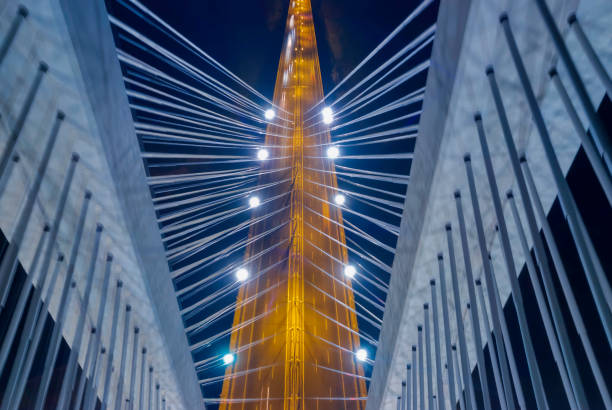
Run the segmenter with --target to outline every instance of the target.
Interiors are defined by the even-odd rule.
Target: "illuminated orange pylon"
[[[279,110],[267,129],[266,144],[272,156],[265,163],[259,181],[261,185],[277,182],[276,186],[265,190],[261,207],[254,211],[253,219],[275,212],[274,216],[252,225],[246,256],[250,277],[242,286],[238,297],[230,348],[237,360],[227,369],[221,397],[221,410],[364,409],[366,392],[363,370],[353,355],[359,345],[353,293],[350,281],[343,273],[347,258],[341,212],[333,202],[337,184],[333,162],[324,155],[330,141],[328,126],[323,123],[320,113],[323,106],[315,106],[323,97],[323,91],[310,0],[294,0],[290,5],[273,99]]]

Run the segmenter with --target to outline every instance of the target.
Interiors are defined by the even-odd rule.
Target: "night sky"
[[[268,98],[272,97],[289,4],[288,0],[229,1],[225,0],[141,0],[145,5],[218,61]],[[343,78],[401,22],[420,1],[386,0],[383,4],[370,0],[312,0],[312,4],[324,89],[328,91]],[[116,6],[108,2],[110,15]]]
[[[140,0],[143,4],[186,38],[266,97],[272,99],[289,5],[289,0],[270,0],[250,1]],[[343,79],[422,2],[418,1],[385,1],[383,7],[371,0],[311,0],[324,90],[326,95]],[[138,16],[138,12],[127,0],[106,0],[109,14],[126,23],[142,34],[235,89],[250,94],[217,72],[204,61],[166,37]],[[331,102],[385,62],[435,22],[437,14],[437,1],[419,15],[332,97]],[[344,121],[393,103],[425,86],[427,72],[426,68],[352,113]],[[176,76],[198,88],[203,85],[192,81],[174,68],[156,59],[147,46],[143,47],[132,36],[114,28],[116,47],[157,67],[170,76]],[[407,118],[378,130],[417,125],[421,104],[418,100],[344,128],[337,132],[360,132],[360,129],[410,114]],[[338,164],[355,169],[409,176],[411,160],[402,158],[385,160],[337,159]],[[346,155],[358,155],[412,153],[416,139],[407,138],[380,144],[344,147]],[[205,167],[186,161],[179,167],[165,167],[164,160],[154,161],[148,158],[145,163],[149,176],[206,171]],[[371,221],[352,215],[345,218],[391,248],[395,247],[397,237]],[[393,260],[393,254],[350,232],[346,237],[352,246],[377,258],[390,268]],[[400,213],[382,212],[365,201],[353,199],[349,208],[364,215],[372,215],[387,224],[399,227]],[[183,280],[175,279],[175,287],[179,289],[241,258],[242,254],[236,253],[209,267],[195,270]],[[396,71],[380,85],[408,71],[429,58],[432,48],[430,43],[397,67]],[[147,137],[140,140],[142,151],[168,150],[175,152],[210,154],[206,149],[176,145],[153,145]],[[349,250],[349,260],[360,269],[368,271],[383,283],[388,283],[389,274]],[[189,339],[191,344],[232,326],[232,315],[228,315]],[[194,353],[194,360],[198,361],[227,351],[229,339],[224,338]],[[372,179],[352,178],[351,182],[365,185],[357,186],[339,180],[340,189],[354,190],[380,198],[380,193],[363,188],[372,185]],[[355,289],[374,298],[382,307],[387,295],[381,290],[356,280]],[[203,288],[187,298],[179,298],[179,305],[186,306],[228,283],[217,280],[214,286]],[[405,194],[405,183],[376,181],[376,187],[401,196]],[[185,318],[187,327],[215,312],[220,307],[214,302],[193,317]],[[243,238],[235,235],[227,237],[205,250],[209,253],[219,251]],[[198,252],[179,263],[169,263],[173,271],[204,257],[204,253]],[[378,339],[378,330],[359,318],[359,331]],[[219,397],[221,384],[203,387],[203,397]],[[198,371],[200,379],[223,374],[224,367]],[[133,108],[132,112],[136,121],[160,120],[140,111]],[[218,225],[215,229],[227,228],[245,221],[234,218]],[[363,339],[360,346],[367,349],[371,358],[375,359],[376,349]],[[122,68],[126,76],[140,79],[136,71],[124,64]],[[225,306],[237,297],[233,293],[218,303]],[[371,376],[372,366],[365,366],[365,376]],[[164,242],[168,250],[174,246],[171,242]],[[398,196],[383,199],[398,201]],[[239,232],[246,238],[248,230]],[[206,235],[200,232],[194,240]],[[383,308],[376,312],[382,318]],[[152,197],[158,195],[153,188]]]

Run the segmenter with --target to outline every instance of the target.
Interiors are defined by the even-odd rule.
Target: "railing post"
[[[472,409],[477,410],[475,393],[467,351],[467,343],[465,335],[465,330],[461,313],[462,312],[458,281],[454,248],[454,242],[452,236],[452,231],[450,223],[445,226],[449,256],[449,260],[451,276],[451,281],[453,290],[455,310],[455,315],[459,344],[459,348],[461,356],[461,368],[465,382],[466,405],[468,409]]]
[[[22,23],[27,17],[29,13],[28,9],[24,5],[19,5],[17,13],[13,20],[9,29],[5,36],[1,46],[0,47],[0,66],[1,66],[11,46]]]
[[[78,359],[82,345],[84,329],[86,322],[88,308],[92,290],[100,243],[103,227],[100,223],[96,225],[95,237],[88,270],[86,277],[86,284],[83,297],[83,300],[76,326],[76,330],[73,342],[61,387],[57,408],[63,410],[69,406],[70,399],[76,376],[76,372],[78,364]]]
[[[467,408],[463,392],[464,389],[461,377],[460,366],[457,352],[456,345],[452,345],[452,349],[453,357],[448,361],[454,361],[454,367],[456,372],[455,377],[457,385],[456,385],[459,395],[459,400],[461,409]],[[456,408],[456,403],[455,406]]]
[[[472,322],[473,337],[475,344],[479,378],[483,395],[483,399],[485,410],[491,410],[492,406],[488,387],[487,374],[484,357],[481,335],[480,325],[478,313],[476,309],[470,309]],[[467,235],[464,216],[462,207],[460,191],[456,191],[454,195],[458,217],[465,269],[470,304],[474,305],[476,300],[474,288],[474,280],[473,276]]]
[[[493,273],[491,269],[488,257],[489,253],[487,249],[482,219],[471,162],[471,158],[469,154],[464,156],[464,161],[474,216],[480,253],[484,271],[485,281],[488,291],[490,305],[493,306],[492,299],[492,293],[497,290],[493,288],[492,279]],[[499,395],[499,400],[503,407],[508,407],[512,409],[516,407],[513,396],[512,387],[506,356],[506,347],[502,335],[500,320],[497,314],[497,311],[492,309],[491,312],[493,327],[493,334],[497,348],[492,343],[489,352],[495,351],[499,362],[499,368],[494,365],[492,370],[502,371],[497,375],[501,377],[501,385],[500,385],[503,395]],[[477,301],[474,301],[475,310],[477,310]],[[483,309],[486,315],[486,306],[483,304]],[[487,332],[487,338],[491,337],[490,332]],[[485,329],[488,327],[488,318],[487,321]],[[473,282],[470,286],[474,286]]]
[[[139,410],[143,410],[144,391],[146,374],[145,372],[146,368],[146,357],[147,351],[146,347],[143,347],[142,351],[141,374],[140,380],[139,397],[139,404],[138,408]]]
[[[424,394],[425,386],[425,380],[423,360],[424,355],[423,354],[423,345],[422,326],[418,325],[417,329],[418,333],[418,353],[419,359],[418,357],[419,367],[419,402],[421,410],[425,410],[426,406],[425,405],[425,392]]]
[[[405,396],[405,403],[404,410],[410,410],[411,408],[411,379],[412,377],[411,372],[412,372],[410,363],[409,362],[406,366],[406,375]]]
[[[445,349],[448,369],[447,374],[449,390],[449,396],[451,407],[456,407],[457,401],[455,392],[454,369],[453,362],[451,356],[451,343],[450,326],[448,309],[446,283],[443,256],[441,252],[437,256],[438,262],[440,285],[441,302],[445,344]]]
[[[440,410],[443,410],[445,406],[444,391],[442,376],[442,367],[441,360],[442,362],[440,343],[439,325],[437,303],[437,298],[435,288],[435,279],[430,280],[432,305],[433,323],[434,351],[436,370],[437,392],[438,402]]]
[[[504,399],[505,393],[501,378],[497,355],[497,351],[500,349],[500,345],[495,345],[491,336],[491,329],[489,325],[489,320],[485,302],[484,295],[480,279],[476,279],[475,282],[477,293],[479,300],[480,309],[482,313],[484,329],[487,339],[488,350],[494,376],[495,384],[500,406],[503,409],[509,409]],[[516,406],[510,407],[511,409],[516,408]],[[475,307],[477,310],[478,306]]]
[[[417,375],[418,366],[417,357],[417,347],[414,345],[412,345],[412,365],[414,374],[412,382],[412,410],[418,410],[418,383],[419,378]]]
[[[135,386],[137,366],[138,354],[138,350],[139,328],[135,326],[134,331],[134,337],[133,348],[131,357],[131,361],[130,383],[128,405],[128,409],[133,410],[135,409],[134,404]]]
[[[125,383],[124,379],[128,345],[130,329],[130,317],[131,307],[128,303],[126,306],[126,311],[124,323],[123,339],[121,346],[122,352],[120,364],[120,369],[118,377],[118,386],[115,398],[115,410],[121,410],[123,406],[123,392]],[[112,361],[109,360],[109,366],[107,369],[107,374],[112,368]],[[102,410],[106,410],[106,405],[104,405]],[[107,391],[105,388],[105,396],[107,395]],[[109,376],[107,375],[107,381]]]
[[[427,303],[423,304],[424,314],[424,335],[425,339],[426,369],[427,382],[428,408],[433,410],[433,405],[432,398],[434,394],[433,385],[432,369],[431,346],[431,340],[429,318],[429,307]]]
[[[102,289],[100,295],[100,304],[98,308],[98,315],[95,324],[95,328],[99,329],[94,338],[93,350],[94,354],[91,366],[83,369],[80,376],[77,392],[77,402],[75,408],[80,409],[81,407],[82,400],[84,400],[87,406],[87,397],[89,394],[91,389],[85,391],[85,386],[88,379],[90,384],[94,376],[94,373],[97,366],[101,340],[101,333],[106,305],[109,284],[110,280],[112,263],[113,257],[111,253],[107,253],[105,269]],[[86,397],[82,397],[84,392]]]
[[[148,397],[148,404],[147,408],[148,410],[152,410],[152,405],[153,385],[153,373],[154,369],[152,365],[149,368],[149,378]]]

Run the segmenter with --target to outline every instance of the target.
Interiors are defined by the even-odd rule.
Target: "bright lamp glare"
[[[249,274],[248,270],[244,268],[241,268],[236,271],[236,278],[241,282],[245,281],[249,276]]]
[[[262,149],[264,148],[260,149],[259,149],[257,153],[257,156],[259,160],[264,160],[268,159],[269,155],[269,153],[267,149]]]
[[[355,354],[358,361],[363,361],[367,360],[368,356],[368,354],[366,350],[364,349],[358,349],[356,353]]]
[[[340,153],[339,149],[335,146],[332,146],[327,149],[327,157],[333,159],[339,157]]]
[[[249,205],[251,208],[255,208],[259,206],[260,204],[260,200],[258,197],[254,196],[254,197],[249,198]]]
[[[323,122],[326,124],[331,124],[333,121],[333,112],[331,108],[329,107],[325,107],[321,112],[323,118]]]
[[[271,120],[275,118],[275,111],[272,109],[267,109],[264,114],[266,120]]]
[[[344,195],[342,194],[336,194],[334,198],[334,201],[337,205],[342,206],[345,202],[346,199]]]
[[[356,274],[356,268],[352,265],[347,265],[344,270],[345,277],[346,276],[353,279]]]
[[[229,353],[223,356],[223,361],[225,365],[229,365],[229,364],[233,363],[235,358],[233,354]]]

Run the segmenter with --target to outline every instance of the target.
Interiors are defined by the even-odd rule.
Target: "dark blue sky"
[[[266,96],[271,97],[278,64],[289,0],[171,0],[140,0],[144,4],[205,51]],[[369,0],[311,0],[312,4],[324,87],[327,92],[354,67],[400,23],[420,1],[412,0],[387,0],[380,2]],[[112,4],[109,11],[113,15]]]

